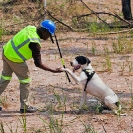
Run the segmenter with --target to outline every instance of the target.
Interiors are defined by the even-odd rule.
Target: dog
[[[114,114],[120,115],[121,110],[122,108],[118,97],[115,93],[110,87],[106,85],[94,70],[91,65],[91,61],[87,57],[83,56],[78,56],[72,61],[74,62],[70,62],[71,66],[73,67],[73,71],[67,68],[61,68],[61,70],[66,72],[74,79],[76,83],[81,83],[83,85],[84,89],[83,91],[81,100],[80,105],[80,109],[82,108],[86,101],[87,93],[94,96],[98,98],[108,107],[114,112]],[[82,70],[79,76],[78,76],[73,72],[81,68]]]

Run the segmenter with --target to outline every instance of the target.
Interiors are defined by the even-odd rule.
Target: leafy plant
[[[62,101],[60,95],[58,93],[54,92],[54,95],[58,102],[58,107],[61,107]]]
[[[129,76],[133,70],[133,62],[132,61],[128,63],[129,72]]]
[[[3,107],[8,108],[9,104],[7,101],[7,96],[0,96],[0,103]]]
[[[26,119],[26,114],[24,112],[24,116],[23,114],[22,119],[19,118],[19,120],[21,124],[24,131],[24,133],[28,133],[27,132]]]
[[[97,132],[92,124],[87,124],[83,122],[82,123],[83,125],[85,129],[84,129],[83,133],[97,133]]]
[[[125,78],[127,84],[131,95],[131,108],[133,108],[133,88],[132,90],[133,87],[131,82],[130,85],[128,79]]]
[[[54,92],[54,95],[58,102],[58,108],[63,107],[64,107],[64,111],[66,111],[66,97],[67,97],[64,93],[62,89],[62,92],[63,96],[61,97],[58,93]]]
[[[18,130],[18,123],[17,126],[15,132],[13,132],[13,129],[11,123],[10,126],[7,124],[6,124],[8,127],[10,131],[10,133],[19,133],[18,132],[17,128]]]
[[[62,132],[63,126],[63,114],[62,112],[62,116],[60,120],[53,117],[55,116],[51,115],[50,114],[49,122],[48,122],[40,117],[39,118],[44,122],[45,132],[47,132],[47,130],[51,130],[50,131],[50,133],[54,133],[52,132],[57,133],[62,133],[63,131]],[[48,129],[46,128],[48,127]]]
[[[117,40],[117,42],[113,42],[112,45],[112,47],[114,51],[114,53],[121,54],[129,53],[133,51],[132,41],[131,40],[126,38],[127,37],[123,37],[119,36]]]
[[[98,24],[95,22],[94,22],[90,24],[90,31],[94,33],[98,31]]]
[[[0,122],[0,129],[1,133],[5,133],[4,126],[3,127],[3,122]]]
[[[94,41],[92,43],[92,49],[91,47],[93,55],[95,55],[96,51],[96,45]]]
[[[1,24],[0,27],[0,41],[2,41],[3,29]]]
[[[111,71],[112,69],[112,65],[109,53],[108,48],[104,48],[105,56],[104,55],[105,61],[105,62],[103,66],[108,70],[106,71]]]
[[[125,62],[121,62],[123,63],[119,63],[120,65],[121,71],[120,69],[121,73],[122,76],[126,67]]]
[[[45,132],[49,132],[48,131],[51,133],[63,133],[63,128],[71,125],[71,123],[73,123],[77,118],[78,120],[79,116],[76,117],[66,123],[64,123],[64,112],[62,112],[60,120],[59,118],[55,118],[52,114],[48,114],[50,115],[49,118],[49,122],[48,122],[40,117],[39,117],[44,123]]]

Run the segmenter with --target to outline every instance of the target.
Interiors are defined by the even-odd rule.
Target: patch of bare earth
[[[95,36],[89,36],[89,33],[64,32],[62,33],[56,33],[59,40],[59,44],[62,52],[66,67],[71,69],[70,62],[75,56],[80,55],[84,55],[90,58],[93,67],[106,84],[110,86],[118,95],[121,101],[123,107],[123,111],[127,113],[127,116],[121,116],[119,117],[110,112],[111,113],[103,114],[98,112],[97,107],[99,106],[99,102],[90,102],[89,99],[96,99],[96,98],[88,94],[87,99],[87,106],[81,111],[83,112],[78,113],[78,108],[83,89],[81,85],[76,84],[71,78],[73,84],[70,84],[67,80],[65,73],[54,74],[40,69],[35,67],[34,63],[32,59],[27,61],[30,71],[32,79],[32,83],[31,87],[29,100],[32,106],[38,107],[38,112],[34,114],[27,114],[23,115],[19,113],[20,105],[19,99],[20,95],[19,84],[17,77],[13,74],[12,80],[2,95],[3,99],[2,103],[3,105],[3,109],[0,113],[0,133],[2,132],[2,124],[5,133],[24,133],[48,133],[46,132],[57,133],[86,133],[90,132],[92,133],[95,131],[98,133],[133,133],[133,126],[132,93],[133,69],[132,63],[133,57],[133,53],[115,54],[112,46],[113,42],[117,42],[118,38],[117,35]],[[62,65],[56,44],[52,44],[50,40],[42,42],[42,61],[49,66],[55,68]],[[103,0],[91,0],[89,7],[95,11],[100,11],[121,13],[121,1]],[[0,71],[2,72],[3,63],[1,58],[2,52],[2,44],[0,48]],[[34,9],[30,8],[28,9],[25,14],[34,13]],[[6,18],[10,20],[4,22],[5,25],[9,25],[11,20],[12,19]],[[8,40],[10,37],[2,36],[3,40]],[[13,32],[20,26],[14,25]],[[4,14],[0,16],[4,17],[8,14]],[[21,5],[17,5],[21,10]],[[87,3],[89,1],[85,0],[83,1]],[[10,12],[9,11],[9,15],[14,13]],[[77,76],[80,71],[76,72]],[[15,8],[16,13],[18,8]],[[24,125],[26,121],[26,128]],[[25,128],[28,131],[24,131]]]
[[[83,89],[81,85],[73,85],[67,81],[65,73],[54,74],[40,69],[35,67],[34,63],[32,59],[27,61],[31,74],[32,80],[32,84],[29,98],[31,105],[35,106],[40,110],[34,114],[27,114],[24,116],[19,113],[19,109],[20,105],[19,100],[19,85],[17,77],[14,74],[12,80],[2,95],[4,97],[6,97],[6,101],[5,105],[0,113],[0,120],[3,124],[5,133],[11,133],[10,128],[15,132],[16,128],[19,133],[24,132],[23,124],[22,120],[26,118],[26,128],[28,133],[37,133],[41,132],[43,133],[52,131],[58,133],[62,131],[66,133],[72,133],[74,132],[79,133],[92,131],[96,131],[99,133],[124,133],[126,132],[131,133],[133,124],[132,119],[133,113],[131,107],[131,97],[130,86],[131,88],[133,78],[132,71],[129,74],[128,68],[122,72],[122,68],[121,67],[123,62],[126,62],[127,58],[131,62],[133,57],[132,54],[118,54],[110,53],[110,59],[112,65],[110,71],[106,65],[106,59],[104,53],[104,47],[109,48],[112,52],[111,45],[112,39],[116,40],[114,36],[109,36],[108,39],[103,38],[89,37],[88,34],[82,33],[78,33],[66,32],[65,35],[62,33],[58,33],[59,44],[65,61],[66,67],[70,68],[69,62],[77,55],[84,55],[90,58],[93,67],[97,72],[106,84],[108,85],[117,93],[121,100],[124,112],[126,112],[128,116],[122,116],[118,117],[112,113],[102,114],[97,111],[97,107],[99,103],[89,102],[91,98],[95,99],[94,97],[88,94],[87,101],[87,106],[81,113],[77,113],[78,108],[80,101],[81,96]],[[52,44],[50,41],[42,42],[42,61],[49,66],[54,68],[60,66],[62,66],[56,44]],[[92,41],[94,41],[96,45],[96,53],[92,53]],[[0,65],[0,69],[2,72],[2,59]],[[0,57],[2,52],[0,51]],[[79,73],[77,71],[77,76]],[[71,78],[73,84],[74,82]]]

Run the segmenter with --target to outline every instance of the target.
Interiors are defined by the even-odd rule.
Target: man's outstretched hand
[[[55,71],[55,73],[59,73],[64,72],[63,68],[61,67],[57,67]]]

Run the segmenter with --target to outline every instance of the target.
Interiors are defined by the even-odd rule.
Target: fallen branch
[[[127,22],[125,23],[129,24],[129,26],[133,25],[128,21],[120,17],[118,14],[114,13],[116,17],[123,21],[123,22]]]
[[[77,16],[72,16],[74,17],[81,18],[82,17],[89,16],[95,14],[99,15],[100,14],[106,14],[111,16],[111,15],[115,17],[117,16],[111,13],[103,12],[97,12],[93,13],[93,12],[89,14],[85,14]]]
[[[96,13],[96,12],[91,9],[81,0],[80,0],[86,8],[87,8],[99,18],[99,20],[100,20],[105,23],[105,24],[109,26],[108,23],[107,23],[99,17]]]
[[[133,31],[133,28],[131,28],[131,29],[119,31],[117,32],[112,32],[100,33],[93,33],[97,35],[102,35],[115,34],[123,33]]]
[[[113,26],[111,26],[99,17],[98,14],[86,5],[85,2],[82,1],[84,0],[79,0],[84,4],[83,5],[87,7],[85,8],[87,8],[94,14],[98,17],[98,19],[105,23],[109,28],[117,28]],[[125,20],[118,15],[114,13],[114,15],[112,15],[123,21],[127,23],[129,25],[127,26],[122,26],[120,27],[119,25],[119,28],[132,28],[133,26],[133,24],[132,24],[126,20]]]
[[[119,19],[120,20],[121,20],[126,23],[130,25],[131,25],[133,24],[128,21],[122,18],[118,15],[114,13],[115,14],[113,14],[109,12],[95,12],[95,14],[99,14],[97,15],[102,14],[107,14],[107,15],[115,17]],[[77,16],[73,16],[73,17],[77,17],[78,19],[82,17],[93,15],[94,13],[89,13],[91,14],[85,14]]]
[[[51,14],[47,9],[46,12],[50,17],[54,19],[58,22],[65,26],[73,31],[74,31],[74,29],[61,21],[56,18],[52,15]]]

